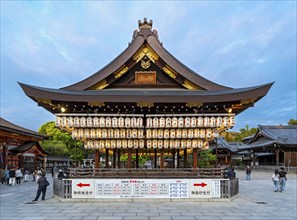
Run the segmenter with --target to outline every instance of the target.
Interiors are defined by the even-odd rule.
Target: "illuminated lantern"
[[[199,129],[194,129],[194,138],[199,138],[200,134],[200,133]]]
[[[184,120],[181,116],[179,119],[178,117],[178,126],[179,128],[184,127]]]
[[[201,117],[198,117],[197,122],[197,127],[203,127],[203,117],[199,116]]]
[[[204,127],[209,127],[209,117],[204,117],[204,122],[203,120]]]
[[[212,138],[213,133],[212,129],[206,129],[206,138],[208,139]]]
[[[212,127],[216,127],[216,118],[215,117],[211,117],[209,122],[209,126]]]
[[[196,141],[198,142],[198,148],[202,148],[203,146],[203,141],[201,140]]]
[[[187,132],[188,134],[187,130],[188,129],[182,129],[182,138],[187,138]]]
[[[129,117],[125,118],[125,127],[131,127],[131,121]]]
[[[93,126],[95,127],[99,127],[99,118],[98,117],[94,117],[93,120]]]
[[[158,140],[158,147],[160,150],[163,146],[163,141],[162,140]]]
[[[93,121],[92,117],[87,117],[87,127],[92,127],[93,125]]]
[[[153,138],[157,138],[158,136],[158,130],[157,129],[153,129],[152,132],[152,136]]]
[[[153,127],[156,128],[159,126],[159,122],[158,118],[153,118]]]
[[[118,128],[118,119],[115,117],[113,117],[112,120],[112,127],[116,128],[117,126]]]
[[[217,117],[216,120],[216,126],[219,127],[222,125],[223,119],[222,117]]]
[[[137,126],[139,127],[143,127],[143,120],[140,116],[138,119],[137,117]]]
[[[158,138],[163,138],[163,129],[159,129],[158,132]]]
[[[68,117],[68,125],[71,129],[72,128],[74,124],[74,120],[73,117]]]
[[[119,129],[115,129],[114,132],[114,137],[116,138],[120,138],[120,130]]]
[[[100,117],[99,120],[99,126],[101,127],[105,127],[105,118],[104,117]]]
[[[108,138],[113,138],[114,136],[114,130],[112,129],[108,129]]]
[[[130,118],[130,126],[128,126],[133,128],[136,127],[137,121],[138,120],[134,117],[132,118]]]
[[[192,141],[192,146],[193,148],[197,148],[198,146],[197,140],[195,139],[193,140]]]
[[[126,133],[125,129],[121,129],[120,132],[120,138],[126,138]]]
[[[90,130],[89,129],[85,129],[84,132],[85,139],[86,137],[87,139],[90,138]]]
[[[102,138],[107,138],[107,129],[103,129],[102,132]]]
[[[184,149],[187,147],[187,143],[186,140],[182,140],[181,143],[181,148]]]
[[[169,138],[170,137],[169,133],[170,135],[169,129],[165,129],[164,132],[164,138]]]
[[[147,129],[146,132],[146,138],[152,138],[152,130],[151,129]]]
[[[165,123],[166,128],[171,128],[172,126],[172,121],[170,117],[167,117],[166,120],[166,125]]]
[[[191,125],[191,119],[188,117],[185,118],[185,122],[184,126],[187,128],[189,128]]]
[[[122,146],[123,148],[127,148],[128,145],[127,140],[122,140]]]
[[[80,139],[84,138],[84,129],[79,129],[78,132],[78,136]]]
[[[108,129],[109,128],[112,126],[111,118],[109,117],[108,116],[105,120],[105,125]]]
[[[170,138],[175,138],[175,129],[170,129]]]
[[[139,145],[138,140],[134,140],[133,142],[133,146],[136,150],[138,147],[138,143]]]
[[[138,129],[137,131],[137,129],[133,129],[132,132],[131,136],[133,137],[131,138],[137,138]]]
[[[169,144],[171,149],[175,148],[175,140],[170,140]]]
[[[102,130],[100,129],[96,129],[96,138],[102,138]]]
[[[194,133],[193,129],[189,129],[188,132],[188,138],[193,138],[194,134]]]
[[[94,144],[95,149],[99,149],[99,145],[100,147],[99,143],[99,142],[100,141],[96,140],[95,139]]]
[[[229,121],[229,117],[225,116],[227,117],[223,117],[223,125],[224,127],[228,127]]]
[[[232,127],[235,125],[235,118],[236,117],[232,116],[230,117],[229,118],[229,126]]]
[[[153,140],[153,148],[157,148],[158,142],[157,140]]]
[[[139,140],[139,146],[140,148],[144,148],[144,140]]]
[[[133,146],[133,140],[128,140],[128,148],[132,148]]]
[[[116,148],[116,140],[111,140],[111,148],[114,149]]]
[[[182,130],[181,129],[177,129],[176,132],[176,138],[181,138],[182,136]]]
[[[152,118],[147,118],[147,127],[150,128],[153,126],[153,122]]]
[[[80,121],[79,117],[74,117],[74,127],[79,127],[80,125]]]
[[[181,147],[180,144],[180,140],[175,140],[175,148],[178,149]]]
[[[162,116],[159,120],[159,126],[160,128],[164,128],[165,126],[165,118],[163,117]]]
[[[86,118],[85,117],[81,117],[80,120],[80,126],[82,127],[86,127]]]
[[[106,140],[105,144],[106,146],[106,148],[110,149],[111,147],[111,145],[110,140]]]
[[[169,140],[164,140],[164,148],[168,148],[169,146]]]
[[[176,128],[178,125],[178,119],[175,117],[172,118],[172,122],[171,126],[174,128]]]
[[[122,144],[121,140],[117,140],[116,142],[117,144],[117,148],[121,148]]]
[[[139,129],[138,132],[138,138],[141,138],[139,139],[143,138],[143,129]]]
[[[72,139],[76,139],[78,136],[78,130],[77,129],[73,129],[72,134]]]
[[[196,127],[197,120],[196,117],[192,117],[191,120],[191,127],[194,128]]]
[[[127,138],[131,138],[132,136],[132,130],[131,129],[127,129],[126,132],[126,136]]]
[[[67,117],[63,116],[65,117],[62,117],[62,124],[61,122],[62,127],[66,127],[68,125],[68,121]]]
[[[152,148],[152,141],[151,140],[147,140],[147,148]]]
[[[205,138],[205,133],[206,133],[205,129],[200,129],[200,132],[199,137],[201,138]]]
[[[209,149],[209,145],[208,141],[205,141],[203,145],[205,146],[202,148],[206,149]]]
[[[104,148],[105,148],[105,141],[104,140],[100,140],[99,145],[101,149]]]
[[[118,120],[118,127],[122,128],[123,126],[124,128],[124,118],[122,117],[121,116]]]
[[[61,117],[57,116],[55,121],[55,125],[56,127],[60,127],[61,125],[61,121],[62,121]]]
[[[191,140],[187,140],[187,147],[189,150],[192,146],[192,141]]]

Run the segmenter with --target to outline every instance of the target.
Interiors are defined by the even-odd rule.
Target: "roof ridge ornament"
[[[140,19],[138,22],[139,30],[147,28],[148,29],[152,30],[153,21],[151,19],[148,23],[147,18],[144,18],[143,22],[142,23]]]
[[[156,29],[152,30],[153,21],[151,19],[148,23],[147,18],[144,18],[143,23],[140,19],[138,22],[138,24],[139,30],[134,30],[133,33],[132,40],[134,40],[139,33],[143,30],[148,30],[152,32],[150,33],[148,33],[144,35],[145,38],[151,34],[152,33],[153,33],[159,42],[159,40],[158,31]],[[160,43],[162,44],[161,41]],[[130,46],[130,43],[129,44]]]

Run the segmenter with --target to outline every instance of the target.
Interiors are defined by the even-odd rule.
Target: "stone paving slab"
[[[297,220],[296,198],[297,178],[296,173],[290,173],[288,176],[287,186],[285,191],[281,193],[273,191],[273,184],[271,179],[272,171],[267,171],[253,170],[251,182],[245,182],[245,175],[243,171],[237,171],[237,176],[239,179],[239,189],[240,193],[238,197],[232,201],[227,201],[205,202],[199,201],[195,202],[186,200],[170,202],[162,200],[160,201],[156,200],[140,201],[134,200],[130,202],[118,200],[114,202],[110,201],[106,202],[80,203],[62,203],[53,198],[52,184],[48,188],[45,201],[39,201],[35,203],[31,203],[36,194],[37,186],[35,182],[28,182],[13,186],[0,185],[0,220],[129,220],[193,220],[230,220],[234,219],[239,220],[251,219],[256,220]],[[48,174],[47,179],[52,182],[52,179]]]

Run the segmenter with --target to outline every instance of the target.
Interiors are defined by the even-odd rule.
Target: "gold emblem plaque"
[[[135,74],[135,84],[156,84],[157,80],[156,79],[156,71],[136,71]]]

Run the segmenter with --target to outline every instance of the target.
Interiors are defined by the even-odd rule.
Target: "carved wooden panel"
[[[156,84],[157,81],[156,76],[156,71],[136,71],[135,74],[135,84]]]

